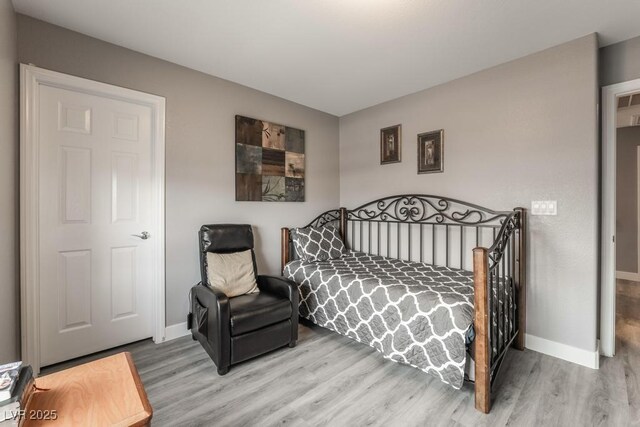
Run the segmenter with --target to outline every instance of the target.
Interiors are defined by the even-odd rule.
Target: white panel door
[[[153,336],[152,313],[152,281],[153,255],[150,240],[138,237],[151,228],[151,110],[148,106],[91,95],[71,90],[42,85],[39,92],[39,249],[40,305],[40,362],[44,366]]]

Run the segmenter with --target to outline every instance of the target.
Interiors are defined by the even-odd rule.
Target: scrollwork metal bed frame
[[[378,199],[351,210],[343,208],[326,211],[305,226],[319,227],[336,223],[347,248],[357,251],[451,267],[454,262],[456,244],[459,250],[458,267],[463,269],[470,264],[474,276],[475,384],[475,407],[486,414],[491,409],[491,389],[507,351],[512,346],[523,351],[526,314],[526,244],[527,211],[523,207],[509,211],[495,211],[473,204],[449,198],[429,195],[399,195]],[[282,269],[293,257],[294,253],[288,228],[282,228]],[[472,258],[464,257],[470,244],[472,248]],[[482,245],[488,239],[491,245]]]

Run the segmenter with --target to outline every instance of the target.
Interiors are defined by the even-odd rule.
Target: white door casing
[[[602,170],[601,255],[601,313],[600,332],[601,354],[611,357],[615,355],[616,297],[616,246],[615,242],[616,222],[616,125],[617,97],[640,91],[640,79],[639,79],[602,87]]]
[[[164,339],[164,98],[45,70],[21,64],[21,281],[22,359],[37,371],[42,366],[152,336],[157,343]],[[132,235],[148,231],[151,237],[145,240]]]

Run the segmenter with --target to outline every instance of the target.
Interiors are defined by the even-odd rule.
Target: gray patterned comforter
[[[382,257],[358,252],[351,252],[339,259],[316,262],[291,261],[284,269],[284,276],[298,282],[300,293],[300,315],[317,324],[371,346],[393,361],[410,365],[436,377],[457,389],[463,386],[466,356],[465,335],[473,323],[473,276],[471,272],[426,264]]]

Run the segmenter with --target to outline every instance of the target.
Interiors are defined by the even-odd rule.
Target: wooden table
[[[36,386],[47,391],[37,391],[30,400],[26,411],[24,426],[45,426],[49,427],[66,426],[143,426],[148,425],[152,416],[152,409],[130,353],[126,352],[101,359],[41,377],[36,379]]]

